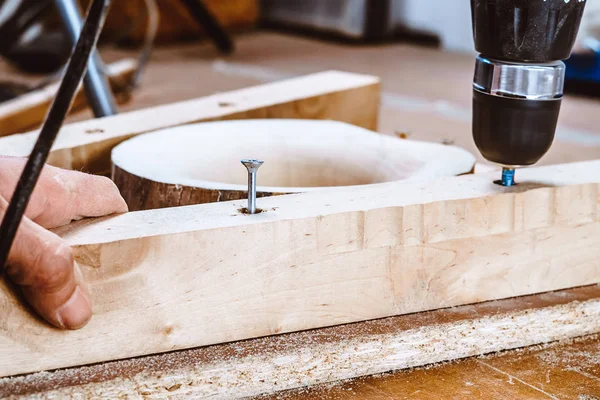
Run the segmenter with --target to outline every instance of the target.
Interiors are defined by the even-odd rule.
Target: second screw
[[[247,209],[250,214],[256,214],[256,185],[256,176],[258,168],[265,162],[261,160],[251,159],[244,159],[240,161],[246,168],[248,172],[248,205]]]

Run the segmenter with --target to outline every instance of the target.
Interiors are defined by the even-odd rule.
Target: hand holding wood
[[[54,326],[65,329],[78,329],[85,325],[91,317],[92,311],[89,295],[78,266],[74,261],[72,250],[61,238],[44,228],[54,228],[85,217],[93,217],[125,212],[127,208],[116,187],[110,179],[74,171],[69,171],[49,166],[45,166],[20,226],[8,259],[6,271],[11,280],[19,286],[25,298],[37,313]],[[26,158],[8,157],[0,157],[0,215],[3,216],[26,161]]]

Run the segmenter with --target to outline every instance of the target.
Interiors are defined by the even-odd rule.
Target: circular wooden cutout
[[[303,192],[327,187],[361,185],[408,179],[426,179],[463,174],[472,170],[476,158],[468,152],[453,146],[399,139],[379,134],[348,124],[334,121],[267,119],[212,122],[176,127],[137,136],[116,146],[112,152],[113,178],[132,211],[238,199],[247,197],[247,173],[240,160],[246,158],[257,158],[266,161],[258,172],[258,196]]]

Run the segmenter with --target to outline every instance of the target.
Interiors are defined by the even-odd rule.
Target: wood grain
[[[110,169],[110,150],[121,142],[138,134],[170,127],[205,121],[266,118],[331,119],[349,123],[372,130],[376,129],[379,105],[380,83],[377,77],[334,71],[330,71],[263,85],[213,95],[193,100],[159,106],[103,118],[65,125],[58,136],[48,159],[49,164],[64,168],[84,170],[95,173],[107,173]],[[28,156],[39,132],[30,133],[0,138],[0,155]]]
[[[257,196],[262,197],[275,194],[298,193],[333,187],[371,184],[399,180],[423,180],[468,173],[473,170],[475,159],[473,155],[457,147],[393,138],[342,122],[289,119],[223,121],[190,125],[144,134],[128,140],[114,148],[112,152],[113,171],[112,176],[131,211],[243,199],[247,197],[247,173],[240,160],[246,158],[257,158],[266,162],[259,170]]]
[[[335,385],[329,384],[253,398],[256,400],[340,400],[359,399],[380,400],[403,399],[436,400],[442,399],[457,400],[470,399],[481,400],[496,399],[500,400],[531,399],[535,400],[562,399],[593,400],[600,398],[600,336],[592,335],[573,340],[569,340],[449,363],[393,373],[361,378]]]
[[[133,359],[4,379],[0,379],[0,396],[37,394],[37,398],[107,397],[120,398],[154,397],[159,398],[198,398],[231,399],[280,391],[449,360],[568,338],[600,331],[600,286],[594,285],[586,287],[407,315],[310,331],[275,336]],[[467,390],[476,388],[465,386],[463,381],[461,387]],[[316,394],[324,391],[319,388],[314,388]]]
[[[238,201],[136,212],[98,220],[85,220],[57,231],[75,248],[76,257],[92,287],[95,316],[84,329],[73,332],[58,332],[34,319],[6,289],[0,300],[0,361],[0,376],[103,361],[384,317],[591,284],[600,281],[600,242],[599,203],[600,161],[579,163],[521,170],[517,187],[507,188],[492,183],[492,176],[470,175],[423,182],[387,183],[259,199],[259,206],[269,211],[250,216],[238,212],[244,204]]]
[[[21,133],[37,127],[42,123],[48,109],[55,96],[60,83],[55,83],[38,90],[33,91],[6,102],[0,103],[0,136],[5,136],[17,133]],[[117,95],[115,99],[123,101],[127,98],[118,95],[123,93],[130,81],[137,65],[135,60],[131,59],[126,59],[107,65],[108,75],[113,92]],[[84,92],[80,86],[74,100],[70,113],[84,108],[87,104]]]

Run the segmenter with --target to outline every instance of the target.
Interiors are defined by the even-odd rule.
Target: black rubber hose
[[[220,24],[214,16],[201,0],[181,0],[187,8],[189,13],[193,16],[198,23],[206,32],[213,41],[218,49],[225,54],[229,54],[233,52],[234,46],[232,39]]]

